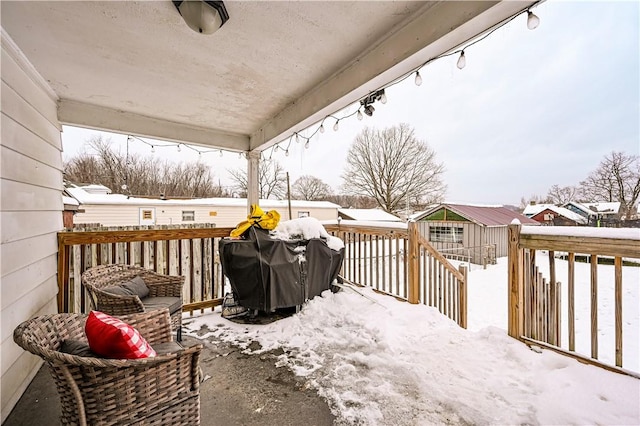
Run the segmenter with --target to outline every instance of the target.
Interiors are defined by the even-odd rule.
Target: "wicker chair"
[[[112,315],[117,316],[147,311],[153,309],[168,307],[167,303],[173,305],[178,305],[167,298],[179,298],[179,308],[170,310],[172,329],[177,332],[177,339],[181,341],[182,299],[182,293],[185,277],[160,274],[141,267],[119,264],[109,264],[96,266],[85,271],[81,277],[82,284],[89,293],[93,309]],[[132,279],[139,275],[144,281],[149,290],[149,294],[147,298],[140,299],[137,295],[116,295],[103,290],[106,288],[116,286]],[[166,303],[159,307],[157,300]]]
[[[172,341],[169,312],[165,309],[119,317],[137,329],[153,347],[170,346],[169,352],[158,351],[158,356],[144,359],[118,360],[71,355],[59,351],[64,341],[68,339],[86,340],[84,327],[87,316],[82,314],[53,314],[33,318],[22,323],[14,331],[14,341],[24,349],[44,359],[53,377],[60,399],[62,424],[93,424],[114,425],[118,424],[197,425],[200,421],[199,370],[199,358],[203,346],[199,344],[189,348],[184,348]]]

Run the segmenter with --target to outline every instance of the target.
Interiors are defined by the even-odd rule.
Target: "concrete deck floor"
[[[313,389],[309,389],[301,379],[297,378],[289,370],[275,367],[277,353],[267,353],[259,355],[242,354],[240,349],[222,342],[209,342],[185,336],[182,343],[187,346],[200,342],[205,344],[200,363],[205,377],[211,376],[200,385],[201,425],[242,426],[273,424],[281,426],[321,426],[334,424],[335,420],[327,404]],[[2,426],[59,425],[59,399],[52,379],[46,365],[41,368],[28,388]]]

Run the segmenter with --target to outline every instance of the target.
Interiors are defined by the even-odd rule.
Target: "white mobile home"
[[[216,227],[233,227],[247,218],[247,200],[243,198],[170,199],[130,197],[120,194],[110,194],[108,188],[93,185],[89,187],[79,187],[67,188],[66,192],[77,200],[83,212],[74,214],[74,224],[93,224],[103,226],[173,225],[204,223],[215,224]],[[310,216],[322,220],[337,220],[340,206],[330,202],[291,200],[291,217],[289,213],[289,203],[285,200],[260,200],[259,205],[264,211],[275,210],[280,214],[281,220]]]

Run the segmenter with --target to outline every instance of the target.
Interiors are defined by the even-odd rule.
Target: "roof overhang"
[[[532,5],[534,1],[320,2],[314,1],[280,2],[229,1],[225,3],[230,19],[212,35],[197,34],[187,26],[171,1],[103,1],[81,2],[57,1],[1,1],[2,34],[9,37],[55,93],[59,107],[58,118],[60,123],[152,138],[239,151],[262,150],[365,97],[371,92],[412,71],[432,58],[455,48]]]

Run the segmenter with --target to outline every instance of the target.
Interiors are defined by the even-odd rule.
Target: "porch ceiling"
[[[231,19],[213,35],[201,35],[188,28],[171,1],[4,1],[0,2],[2,27],[58,96],[60,123],[234,150],[262,150],[283,138],[362,98],[372,91],[415,68],[430,58],[447,51],[491,27],[535,2],[493,1],[433,1],[421,2],[353,1],[229,1],[225,4]]]

